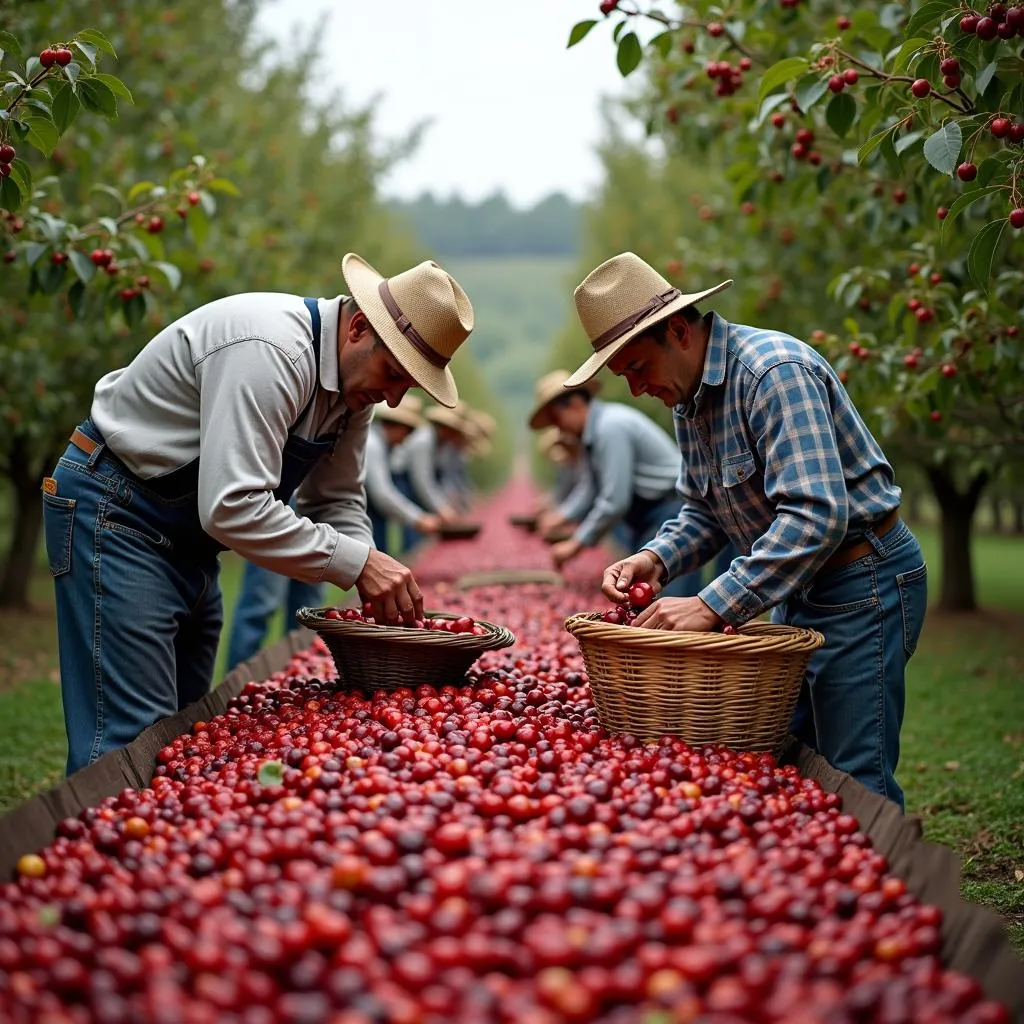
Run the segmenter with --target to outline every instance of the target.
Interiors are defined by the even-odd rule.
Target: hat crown
[[[396,304],[424,341],[438,354],[449,360],[468,338],[474,326],[474,312],[468,296],[456,280],[434,261],[427,260],[388,279],[388,288]]]
[[[574,296],[578,317],[589,339],[593,343],[608,331],[635,314],[654,298],[672,289],[673,285],[645,261],[632,252],[626,252],[607,260],[590,273],[575,290]]]
[[[539,406],[547,403],[565,394],[563,385],[569,376],[569,371],[562,369],[557,369],[542,376],[535,384],[535,404]]]

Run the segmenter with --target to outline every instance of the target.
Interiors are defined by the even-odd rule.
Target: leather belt
[[[70,437],[70,443],[85,453],[86,455],[91,456],[99,446],[100,444],[76,427]]]
[[[866,539],[846,546],[842,546],[834,552],[819,570],[819,574],[832,572],[877,551],[874,545]],[[869,529],[874,535],[879,540],[889,533],[900,521],[899,508],[892,510],[881,519],[872,524]]]

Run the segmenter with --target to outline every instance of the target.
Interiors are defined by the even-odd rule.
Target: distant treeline
[[[392,200],[388,204],[399,216],[405,219],[424,245],[431,250],[446,257],[505,255],[546,255],[575,256],[579,249],[580,207],[562,193],[554,193],[527,210],[512,206],[502,192],[476,203],[468,203],[457,196],[441,201],[428,192],[411,201]]]

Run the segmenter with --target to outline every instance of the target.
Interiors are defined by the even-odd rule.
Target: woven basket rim
[[[469,633],[456,634],[438,630],[397,627],[353,620],[324,618],[320,613],[329,607],[324,606],[319,608],[302,607],[295,614],[301,624],[323,636],[344,637],[382,644],[409,644],[482,651],[512,646],[515,642],[515,635],[505,627],[485,620],[473,619],[474,623],[483,626],[487,631],[486,635],[480,636]],[[424,609],[425,618],[457,619],[464,617],[451,612],[431,611]]]
[[[612,642],[628,646],[661,650],[675,648],[693,651],[712,650],[717,654],[737,654],[748,655],[769,652],[800,652],[819,649],[825,642],[825,637],[818,631],[782,624],[751,622],[740,628],[736,635],[713,632],[659,630],[604,622],[600,612],[584,612],[570,616],[564,620],[564,628],[578,639]]]

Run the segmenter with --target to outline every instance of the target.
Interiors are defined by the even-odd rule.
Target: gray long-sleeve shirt
[[[434,426],[428,422],[417,428],[402,445],[401,454],[402,463],[409,474],[414,494],[421,505],[432,512],[438,512],[442,509],[450,507],[451,503],[437,479],[437,461],[439,442]]]
[[[371,423],[367,439],[365,488],[368,502],[383,517],[393,519],[410,526],[415,525],[424,514],[424,510],[403,495],[394,484],[390,462],[391,452],[382,428],[376,423]]]
[[[614,524],[628,513],[635,497],[653,500],[672,494],[679,476],[680,462],[678,449],[670,436],[647,416],[627,405],[593,400],[591,404],[582,439],[583,451],[579,483],[558,509],[566,519],[582,520],[574,535],[584,545],[594,545]]]
[[[320,458],[295,495],[297,513],[271,494],[280,481],[283,448],[290,430],[308,439],[331,433],[344,423],[348,410],[341,399],[337,339],[342,296],[318,300],[321,317],[320,370],[317,378],[310,317],[301,297],[282,293],[242,293],[201,306],[160,331],[126,367],[107,374],[96,385],[90,414],[113,452],[141,479],[154,479],[199,458],[198,511],[202,527],[218,541],[264,568],[307,582],[327,581],[348,589],[361,573],[373,543],[363,487],[366,439],[373,408],[352,415],[339,436],[333,453]],[[295,423],[312,396],[316,396],[301,423]]]

